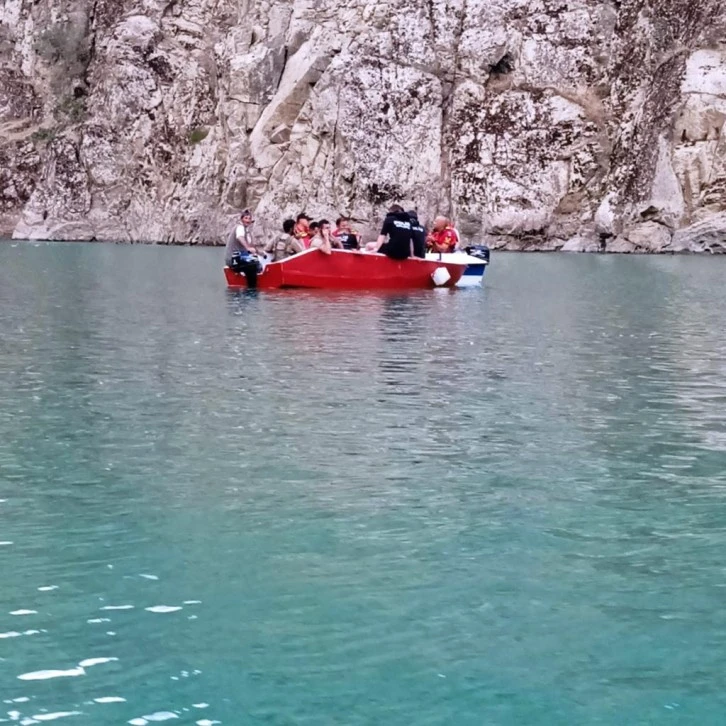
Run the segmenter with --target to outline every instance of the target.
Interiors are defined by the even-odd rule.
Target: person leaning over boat
[[[414,246],[411,219],[399,204],[394,204],[389,209],[377,241],[366,245],[366,251],[378,252],[382,253],[393,259],[401,260],[414,256]]]
[[[288,219],[283,222],[283,232],[273,241],[268,250],[272,256],[272,262],[278,262],[298,253],[302,252],[305,248],[302,242],[295,237],[293,233],[295,225],[295,220]]]
[[[450,253],[455,251],[459,245],[459,240],[458,235],[451,222],[447,217],[440,215],[434,219],[433,228],[427,239],[427,246],[432,252],[441,253]]]
[[[310,218],[304,213],[300,213],[297,217],[294,229],[294,235],[303,245],[306,249],[309,248],[313,234],[310,229]]]
[[[311,249],[315,248],[319,249],[326,254],[331,254],[333,248],[343,249],[341,242],[332,235],[330,222],[325,219],[318,221],[318,231],[311,241],[310,246]]]
[[[427,236],[425,227],[419,222],[418,215],[416,210],[410,210],[408,213],[412,226],[413,246],[413,255],[420,258],[425,258],[426,250],[426,236]]]
[[[254,237],[252,228],[254,221],[250,211],[246,209],[241,214],[239,223],[235,227],[230,233],[225,250],[225,264],[230,267],[234,257],[246,253],[257,255],[263,251],[263,245],[257,243]]]

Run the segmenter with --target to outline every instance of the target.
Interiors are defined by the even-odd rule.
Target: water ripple
[[[718,723],[723,711],[721,650],[725,643],[723,547],[726,543],[726,364],[726,291],[722,260],[498,255],[487,289],[463,294],[227,293],[221,285],[218,251],[97,245],[0,246],[0,400],[0,557],[3,561],[0,681],[24,690],[8,694],[12,716],[27,723],[61,717],[94,723],[322,723],[371,724],[658,723],[666,713],[697,723]]]

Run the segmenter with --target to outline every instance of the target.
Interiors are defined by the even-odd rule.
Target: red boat
[[[356,251],[335,250],[329,255],[317,249],[310,249],[281,261],[267,264],[261,272],[236,272],[228,267],[223,268],[229,288],[255,287],[263,289],[299,288],[356,290],[379,289],[384,290],[425,289],[439,286],[452,287],[461,279],[467,263],[432,261],[416,258],[394,260],[382,254]]]

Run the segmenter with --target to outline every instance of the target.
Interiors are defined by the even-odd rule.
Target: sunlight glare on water
[[[726,336],[726,259],[494,255],[485,289],[404,294],[230,293],[223,286],[220,250],[100,245],[2,243],[0,257],[0,719],[18,723],[117,724],[387,724],[715,724],[723,722],[726,625]]]

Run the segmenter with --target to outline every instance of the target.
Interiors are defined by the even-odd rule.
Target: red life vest
[[[448,226],[439,231],[433,231],[430,236],[432,247],[434,252],[447,253],[454,252],[458,243],[458,237],[454,227]]]
[[[299,223],[294,226],[293,235],[304,245],[305,249],[309,248],[313,235],[309,229],[304,229]]]

